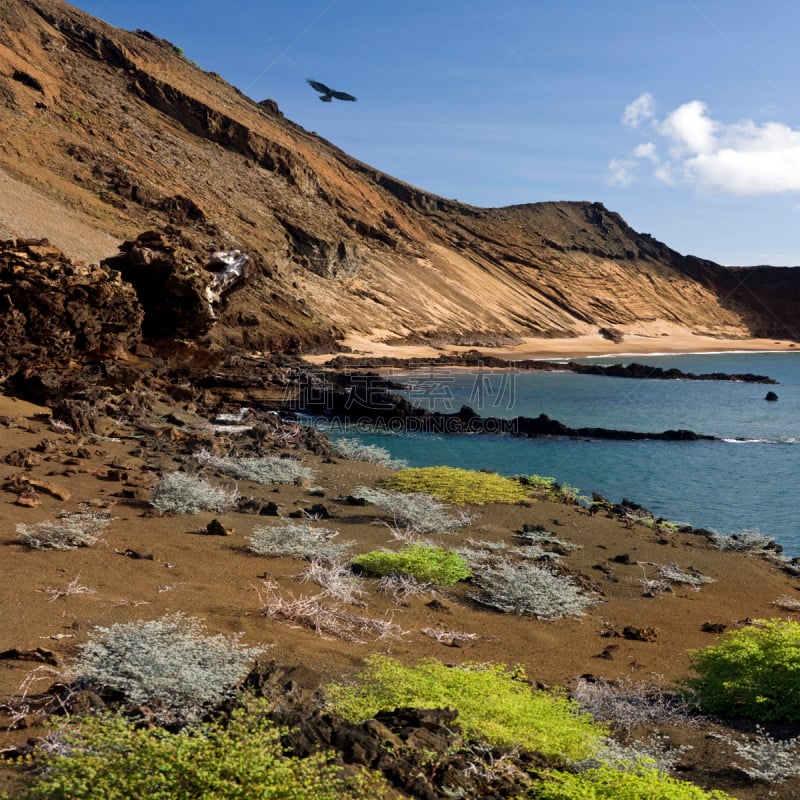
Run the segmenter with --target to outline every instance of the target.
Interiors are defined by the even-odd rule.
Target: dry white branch
[[[426,628],[421,630],[422,633],[430,637],[439,643],[454,647],[460,647],[464,642],[476,640],[480,637],[473,633],[462,632],[445,629]]]
[[[395,603],[407,604],[408,598],[427,595],[436,595],[434,584],[428,583],[421,583],[414,577],[410,575],[390,574],[382,577],[377,586],[377,591],[382,594],[390,595]]]
[[[76,595],[95,594],[96,590],[79,584],[80,573],[63,589],[53,588],[48,588],[41,591],[48,595],[48,602],[53,602],[63,597],[68,597]]]
[[[355,605],[365,605],[361,599],[365,591],[362,580],[353,574],[350,568],[338,562],[328,563],[320,559],[314,559],[298,577],[303,582],[312,582],[322,587],[328,595],[340,601]]]
[[[324,593],[296,599],[285,600],[276,593],[277,584],[266,580],[263,584],[263,592],[256,589],[265,616],[280,621],[293,622],[315,631],[319,635],[325,637],[330,636],[349,641],[362,643],[368,640],[398,638],[408,633],[390,620],[376,620],[323,605],[320,601],[326,597]]]

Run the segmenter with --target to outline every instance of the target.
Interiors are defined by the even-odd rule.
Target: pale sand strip
[[[585,335],[572,338],[526,338],[520,344],[495,348],[483,347],[407,345],[403,346],[389,345],[366,336],[351,336],[341,342],[353,351],[342,355],[374,357],[423,358],[437,359],[441,356],[475,350],[485,354],[511,360],[534,359],[578,358],[596,356],[615,356],[624,357],[640,355],[728,352],[763,352],[800,350],[800,344],[786,340],[750,338],[720,338],[683,332],[673,332],[665,336],[650,336],[626,334],[621,342],[615,343],[599,335]],[[323,364],[338,354],[330,353],[306,356],[305,360],[317,364]]]

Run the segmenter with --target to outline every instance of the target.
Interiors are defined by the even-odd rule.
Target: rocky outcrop
[[[46,240],[14,240],[0,243],[0,381],[18,373],[30,373],[55,366],[64,366],[75,360],[98,360],[123,356],[140,341],[143,312],[132,286],[123,282],[119,275],[101,267],[73,262]]]
[[[798,312],[798,298],[800,294],[800,268],[758,266],[754,267],[732,268],[721,273],[719,287],[728,301],[746,309],[754,335],[787,339],[800,340],[800,316]]]
[[[322,277],[329,278],[351,277],[358,273],[359,263],[355,245],[343,239],[337,242],[331,242],[314,234],[286,219],[279,219],[286,232],[293,261]]]
[[[208,333],[217,320],[217,310],[224,294],[245,279],[249,258],[239,251],[220,251],[205,256],[189,248],[178,230],[169,228],[164,231],[150,231],[140,234],[135,241],[127,241],[120,247],[121,253],[103,261],[105,269],[118,272],[122,280],[134,288],[144,313],[142,331],[145,336],[158,339],[196,339]]]

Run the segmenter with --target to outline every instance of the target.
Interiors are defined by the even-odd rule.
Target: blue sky
[[[254,100],[274,98],[286,116],[366,163],[434,193],[481,207],[553,200],[598,200],[624,217],[637,231],[650,233],[678,251],[731,265],[759,264],[800,265],[800,0],[405,0],[391,3],[384,0],[149,0],[77,0],[78,7],[118,27],[146,29],[173,42],[204,69],[216,71]],[[357,102],[320,103],[304,79],[313,78],[359,97]]]

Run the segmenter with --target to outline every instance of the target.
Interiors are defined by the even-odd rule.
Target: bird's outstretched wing
[[[311,79],[307,79],[307,83],[312,86],[315,90],[323,94],[328,95],[334,95],[334,91],[324,84],[320,82]]]
[[[319,99],[325,102],[331,102],[332,98],[347,101],[356,101],[356,97],[348,93],[335,90],[320,82],[311,79],[307,79],[307,83],[312,86],[315,90],[321,93],[321,95]]]

